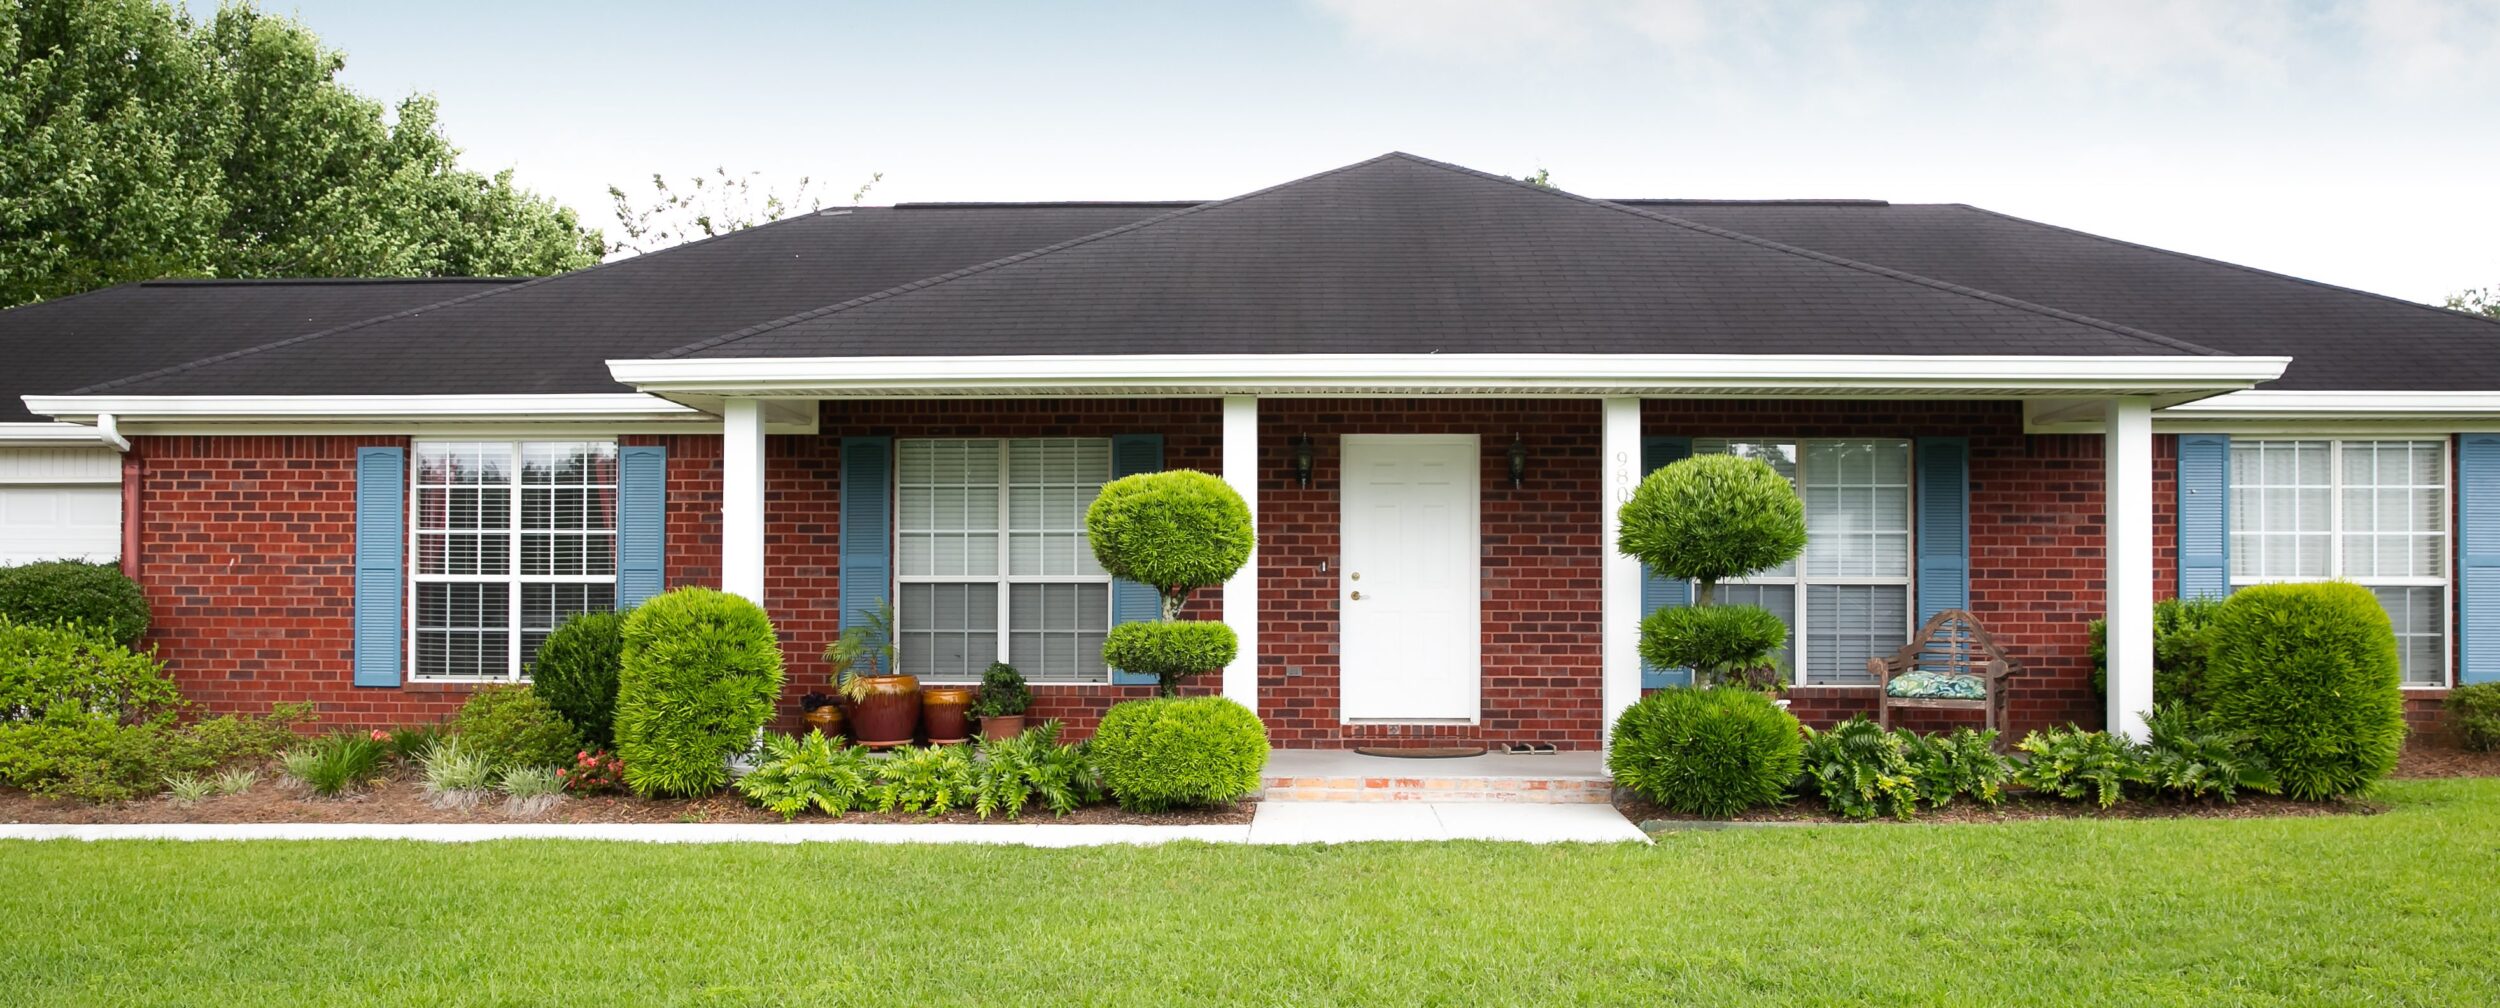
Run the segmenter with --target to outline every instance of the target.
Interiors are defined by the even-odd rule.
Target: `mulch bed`
[[[2411,746],[2405,750],[2392,776],[2398,778],[2427,778],[2473,776],[2500,776],[2500,751],[2478,752],[2443,746]]]
[[[501,796],[492,796],[469,809],[434,807],[418,778],[403,770],[362,792],[339,798],[317,798],[268,774],[244,795],[212,797],[186,806],[161,797],[111,805],[91,805],[73,800],[42,798],[0,786],[0,823],[110,824],[129,823],[781,823],[779,815],[759,809],[729,793],[698,799],[645,799],[622,795],[568,796],[538,816],[516,818],[505,815]],[[1109,804],[1083,808],[1065,817],[1054,817],[1045,807],[1029,807],[1020,820],[981,820],[967,811],[940,816],[855,812],[836,819],[811,813],[796,820],[803,823],[1021,823],[1191,825],[1243,824],[1250,821],[1256,805],[1244,802],[1227,808],[1156,814],[1131,813]]]

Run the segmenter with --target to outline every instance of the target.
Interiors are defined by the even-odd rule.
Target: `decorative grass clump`
[[[1798,720],[1759,692],[1739,688],[1663,689],[1630,706],[1616,721],[1607,768],[1618,784],[1677,812],[1719,817],[1782,801],[1800,773],[1803,739]]]
[[[1243,705],[1220,696],[1135,700],[1113,706],[1104,716],[1088,749],[1104,785],[1124,809],[1157,813],[1178,808],[1223,805],[1256,795],[1269,748],[1263,723]]]
[[[2304,801],[2355,794],[2367,788],[2394,769],[2405,735],[2398,652],[2390,620],[2371,590],[2348,582],[2258,585],[2240,589],[2225,602],[2212,621],[2204,693],[2215,730],[2240,735],[2271,770],[2284,795]]]

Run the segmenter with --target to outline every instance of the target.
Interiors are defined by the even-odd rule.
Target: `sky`
[[[865,201],[1220,198],[1398,149],[1511,176],[1545,168],[1560,188],[1595,197],[1852,198],[1965,203],[2102,234],[2425,302],[2500,282],[2500,0],[2029,0],[2013,3],[1840,0],[1277,0],[1261,3],[678,3],[431,0],[421,4],[279,0],[263,8],[293,15],[346,55],[345,82],[379,101],[430,91],[467,168],[501,170],[615,233],[606,187],[726,168],[788,185],[809,176],[841,203],[874,172],[884,176]]]

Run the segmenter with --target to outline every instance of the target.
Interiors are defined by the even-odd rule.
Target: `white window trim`
[[[524,672],[522,598],[522,583],[591,584],[616,585],[617,575],[522,575],[521,522],[523,447],[525,443],[583,443],[616,445],[612,438],[533,438],[451,438],[412,440],[408,446],[406,539],[403,566],[405,605],[404,681],[408,683],[490,685],[530,682]],[[423,482],[418,457],[423,444],[501,443],[510,449],[511,481],[503,485],[510,490],[508,529],[509,568],[506,574],[420,574],[421,512]],[[419,662],[419,591],[420,584],[497,583],[511,586],[507,592],[507,639],[511,657],[504,678],[422,674]],[[612,513],[609,528],[565,531],[607,532],[612,551],[619,537],[618,515]],[[606,484],[613,494],[620,489],[616,483]]]
[[[1896,578],[1811,577],[1805,573],[1805,554],[1801,551],[1795,562],[1795,575],[1739,578],[1719,582],[1723,586],[1787,586],[1793,589],[1793,609],[1795,616],[1790,629],[1794,643],[1790,686],[1824,689],[1875,690],[1881,684],[1858,682],[1813,682],[1809,676],[1806,659],[1810,616],[1806,589],[1810,586],[1901,586],[1905,592],[1903,639],[1905,644],[1919,623],[1916,589],[1918,508],[1920,504],[1916,439],[1903,437],[1881,438],[1713,435],[1693,438],[1697,441],[1794,445],[1797,453],[1795,482],[1801,497],[1806,475],[1806,446],[1810,443],[1900,443],[1906,448],[1908,505],[1904,542],[1905,574]]]
[[[2244,577],[2233,571],[2227,573],[2230,590],[2264,583],[2314,583],[2343,579],[2367,587],[2441,587],[2441,613],[2440,681],[2436,683],[2399,682],[2401,690],[2442,691],[2453,688],[2456,673],[2455,524],[2456,494],[2452,439],[2445,435],[2422,437],[2391,436],[2342,438],[2315,435],[2288,434],[2234,438],[2233,443],[2317,441],[2328,444],[2329,498],[2328,575],[2324,577]],[[2345,443],[2421,442],[2438,444],[2442,496],[2438,576],[2373,577],[2366,579],[2344,576],[2343,537],[2344,482],[2342,456]],[[2238,533],[2225,514],[2225,535],[2228,542]],[[2238,490],[2225,470],[2226,487],[2234,493]]]
[[[901,444],[907,441],[993,441],[999,444],[997,486],[998,525],[996,529],[996,574],[990,576],[996,595],[996,661],[1017,664],[1011,648],[1012,586],[1019,584],[1101,584],[1106,595],[1104,633],[1117,622],[1108,597],[1114,580],[1110,575],[1013,575],[1010,568],[1013,533],[1010,495],[1013,488],[1010,478],[1014,440],[1058,440],[1058,436],[1038,438],[996,437],[938,437],[897,439],[890,505],[894,518],[889,548],[895,578],[887,596],[896,600],[895,627],[898,670],[902,643],[901,586],[907,584],[963,584],[986,580],[972,575],[910,575],[902,573],[902,539],[907,533],[902,518]],[[1030,684],[1036,688],[1113,686],[1113,673],[1107,668],[1098,680],[1036,680]],[[982,675],[975,673],[962,678],[928,677],[919,681],[935,685],[979,684]],[[1107,443],[1112,439],[1068,437],[1067,440],[1098,440]],[[1078,532],[1083,532],[1081,517]]]

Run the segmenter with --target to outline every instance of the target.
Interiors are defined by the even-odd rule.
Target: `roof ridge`
[[[1785,206],[1886,207],[1895,205],[1888,200],[1865,198],[1762,198],[1756,199],[1728,198],[1638,197],[1634,198],[1601,198],[1601,201],[1627,205],[1659,204],[1664,205],[1741,206]]]
[[[1927,204],[1954,208],[2031,226],[2083,237],[2108,244],[2138,249],[2226,268],[2263,277],[2288,281],[2336,292],[2361,295],[2410,308],[2500,325],[2500,318],[2477,314],[2326,282],[2107,236],[2031,219],[1966,203]]]
[[[1845,267],[2096,328],[2194,354],[2210,356],[2238,356],[2220,350],[2101,319],[1908,272],[1774,241],[1745,233],[1531,183],[1501,175],[1393,151],[1393,155],[1455,173],[1503,182],[1511,185],[1705,233],[1830,264]]]
[[[514,284],[537,278],[522,276],[481,277],[451,276],[420,276],[398,277],[358,276],[351,277],[174,278],[163,278],[139,281],[135,285],[144,287],[227,286],[299,286],[459,283],[481,283]]]
[[[92,394],[220,364],[233,360],[366,328],[384,322],[425,313],[538,286],[561,279],[591,273],[645,258],[711,243],[782,224],[816,218],[816,213],[796,213],[768,222],[621,259],[605,261],[575,270],[539,277],[347,323],[320,330],[86,386],[65,394],[72,395]]]
[[[914,281],[834,304],[751,325],[741,329],[651,355],[649,359],[678,358],[805,321],[1095,242],[1192,214],[1238,203],[1298,184],[1339,174],[1389,159],[1414,156],[1395,151],[1223,199],[1195,204],[1109,229]]]

